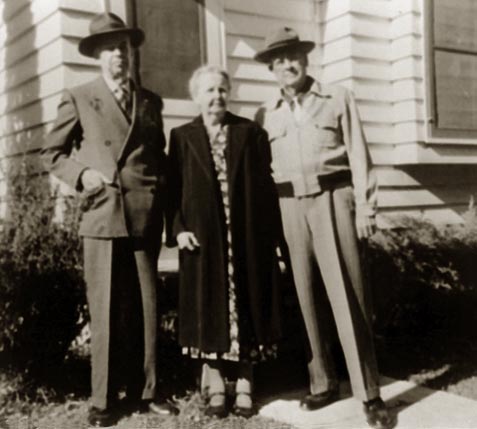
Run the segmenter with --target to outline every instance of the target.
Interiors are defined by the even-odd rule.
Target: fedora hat
[[[93,57],[95,48],[101,40],[107,36],[118,34],[124,34],[129,35],[132,47],[140,46],[144,40],[144,32],[140,29],[127,27],[123,20],[113,13],[103,13],[95,16],[92,20],[89,27],[89,35],[83,38],[80,42],[78,48],[80,53],[89,57]]]
[[[265,63],[269,63],[274,55],[284,50],[293,49],[298,49],[308,54],[316,45],[313,41],[301,41],[296,31],[288,27],[282,27],[272,32],[266,37],[265,44],[265,48],[255,54],[254,59],[257,61]]]

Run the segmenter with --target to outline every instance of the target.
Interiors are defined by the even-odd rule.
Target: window
[[[428,64],[431,110],[432,115],[431,136],[436,137],[462,137],[477,138],[477,28],[475,24],[477,20],[477,0],[425,0],[427,20],[426,33],[428,39],[429,59]]]
[[[203,0],[132,0],[130,4],[129,14],[131,17],[130,21],[145,31],[146,39],[140,50],[139,65],[139,72],[142,85],[158,93],[165,98],[188,99],[188,81],[193,71],[204,62],[205,57]]]

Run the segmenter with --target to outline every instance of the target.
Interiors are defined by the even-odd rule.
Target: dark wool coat
[[[182,346],[196,347],[205,352],[226,352],[229,347],[227,260],[227,247],[224,210],[207,134],[202,120],[200,116],[192,122],[171,130],[169,157],[169,188],[173,218],[173,236],[182,231],[192,231],[201,245],[193,252],[186,250],[180,250],[179,339]],[[270,343],[278,339],[280,332],[279,305],[279,275],[275,249],[279,214],[275,188],[271,177],[269,145],[266,132],[255,123],[247,119],[227,113],[224,122],[229,126],[228,145],[225,151],[228,177],[234,273],[238,302],[240,343],[249,345]]]
[[[82,172],[87,168],[92,168],[104,174],[111,182],[92,195],[82,191],[81,194],[84,199],[84,210],[79,233],[84,236],[100,238],[108,238],[134,236],[138,237],[149,236],[152,229],[156,231],[162,229],[162,214],[160,208],[164,198],[162,194],[165,177],[165,142],[162,119],[162,101],[159,96],[142,88],[135,88],[133,100],[132,120],[128,121],[102,77],[93,81],[65,91],[58,109],[58,115],[51,131],[45,139],[42,151],[42,158],[47,170],[74,189],[81,190],[79,179]]]

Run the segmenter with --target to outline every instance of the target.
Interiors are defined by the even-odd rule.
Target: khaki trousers
[[[329,343],[326,337],[327,327],[323,325],[322,312],[316,294],[317,282],[314,275],[318,266],[330,304],[345,357],[354,396],[364,402],[379,396],[378,373],[371,329],[368,285],[363,281],[358,244],[355,227],[353,207],[353,193],[350,185],[307,197],[280,198],[280,203],[284,232],[289,251],[295,285],[312,352],[312,358],[308,366],[310,377],[310,388],[313,395],[336,387],[337,381],[328,350]]]
[[[127,395],[133,399],[153,399],[155,395],[156,381],[156,349],[157,323],[156,272],[158,251],[140,239],[125,238],[99,239],[85,237],[83,241],[84,247],[84,268],[91,327],[92,406],[102,409],[106,408],[116,401],[118,391],[122,386],[126,386]]]

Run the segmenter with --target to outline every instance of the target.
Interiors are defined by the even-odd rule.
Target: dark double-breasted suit
[[[146,399],[154,397],[156,380],[156,267],[163,225],[162,212],[164,180],[165,143],[161,113],[162,101],[159,96],[142,88],[133,86],[131,116],[123,112],[103,78],[99,77],[93,81],[65,91],[58,109],[58,115],[51,131],[45,139],[41,156],[48,171],[81,193],[83,211],[79,233],[84,239],[84,268],[91,322],[92,342],[92,405],[104,409],[113,398],[120,383],[126,383],[130,393]],[[88,168],[101,172],[106,181],[101,188],[88,193],[82,189],[80,175]]]
[[[226,352],[230,348],[228,309],[228,283],[227,279],[228,251],[226,220],[208,136],[202,118],[198,116],[194,121],[172,130],[171,134],[168,166],[170,173],[168,182],[171,199],[170,207],[174,216],[172,236],[184,231],[194,232],[201,247],[194,251],[184,250],[180,251],[180,289],[179,300],[180,328],[179,332],[181,345],[200,349],[205,352]],[[278,266],[276,261],[275,248],[279,221],[276,195],[270,169],[270,152],[266,131],[249,120],[227,112],[223,125],[228,127],[227,146],[225,150],[227,169],[228,196],[230,204],[230,226],[239,326],[241,345],[252,346],[273,343],[280,335]]]

